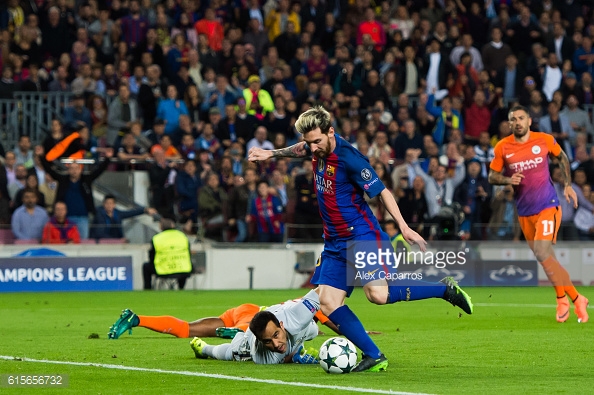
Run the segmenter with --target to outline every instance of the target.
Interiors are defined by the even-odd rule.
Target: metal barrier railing
[[[6,150],[12,149],[18,140],[18,115],[17,106],[15,100],[5,99],[0,99],[0,140]]]
[[[39,143],[44,140],[46,136],[51,130],[51,121],[55,118],[62,119],[64,109],[68,104],[74,95],[70,92],[14,92],[13,99],[0,99],[0,136],[5,149],[11,149],[16,145],[19,135],[23,134],[29,136],[34,143]]]
[[[40,143],[51,130],[51,121],[55,118],[62,119],[64,110],[69,104],[73,97],[73,92],[14,92],[13,99],[0,99],[0,140],[6,149],[11,149],[17,144],[19,134],[29,135],[34,143]],[[594,123],[594,104],[589,104],[582,106],[588,113],[593,125]],[[409,99],[409,106],[418,105],[418,97],[412,95]],[[515,99],[507,99],[507,104]],[[107,102],[109,106],[109,97]]]
[[[12,149],[18,141],[18,136],[22,134],[29,135],[31,139],[34,143],[39,143],[44,140],[46,136],[51,130],[51,122],[53,118],[63,119],[64,109],[68,106],[74,95],[72,92],[29,92],[19,91],[13,93],[13,99],[4,99],[0,100],[0,130],[2,141],[6,149]],[[111,103],[111,98],[107,98],[107,105]]]

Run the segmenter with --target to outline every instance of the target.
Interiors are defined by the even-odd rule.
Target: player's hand
[[[252,147],[254,148],[251,148],[248,154],[248,160],[252,162],[260,161],[264,161],[270,159],[272,156],[272,152],[269,150],[265,150],[261,148],[257,147]]]
[[[317,357],[318,351],[312,348],[305,350],[302,345],[299,350],[295,352],[292,358],[292,362],[300,364],[317,364],[319,361]]]
[[[514,173],[511,178],[511,185],[519,185],[521,182],[525,177],[521,172],[517,172],[519,173]]]
[[[573,200],[573,205],[574,209],[578,207],[578,204],[577,195],[575,191],[570,184],[564,188],[564,196],[567,202],[571,204],[571,200]]]
[[[406,227],[408,228],[402,230],[402,234],[404,238],[408,243],[412,245],[417,244],[423,252],[426,251],[426,247],[427,243],[419,234],[410,228]]]

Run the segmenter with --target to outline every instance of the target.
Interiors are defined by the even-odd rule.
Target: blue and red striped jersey
[[[382,192],[385,187],[377,175],[366,157],[340,136],[336,135],[336,149],[326,158],[321,159],[313,156],[312,161],[316,194],[319,205],[319,211],[323,221],[325,240],[332,240],[341,239],[346,240],[353,239],[360,235],[367,233],[372,229],[380,229],[380,225],[365,200],[364,193],[373,198]]]
[[[283,207],[281,201],[276,197],[269,194],[265,200],[260,196],[253,199],[250,214],[257,225],[258,233],[283,234],[284,230],[284,225],[282,221],[282,217]]]

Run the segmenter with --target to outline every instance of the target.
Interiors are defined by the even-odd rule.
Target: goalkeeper
[[[304,353],[303,342],[314,339],[318,334],[318,328],[313,316],[319,311],[320,305],[318,294],[313,289],[300,300],[287,302],[282,304],[272,306],[263,311],[257,313],[252,319],[246,332],[238,332],[230,343],[213,346],[196,337],[189,343],[194,351],[197,358],[206,358],[210,357],[219,360],[252,361],[258,364],[299,363],[305,364],[317,363],[317,352]]]
[[[245,332],[255,314],[268,308],[252,304],[243,304],[227,310],[218,317],[205,317],[192,322],[185,321],[172,316],[152,316],[138,315],[129,309],[124,310],[117,321],[109,329],[108,338],[117,339],[127,331],[131,334],[132,328],[137,327],[143,327],[160,333],[169,334],[180,338],[199,337],[214,337],[233,338],[237,332]],[[338,333],[338,329],[321,311],[317,311],[313,318]]]

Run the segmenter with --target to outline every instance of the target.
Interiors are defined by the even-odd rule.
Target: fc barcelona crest
[[[319,159],[317,168],[318,172],[323,172],[325,167],[325,161],[323,159]]]
[[[331,165],[327,165],[326,173],[328,177],[333,177],[335,173],[335,167]]]

